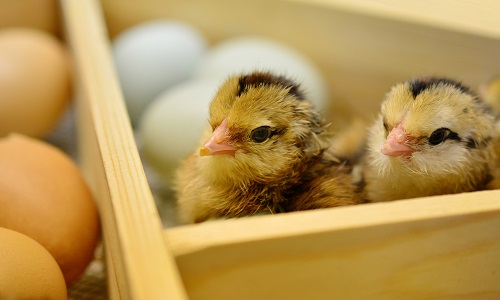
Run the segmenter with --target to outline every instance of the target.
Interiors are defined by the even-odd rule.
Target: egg
[[[47,33],[33,29],[21,28],[0,29],[0,138],[12,132],[16,132],[35,137],[41,137],[47,134],[56,124],[70,101],[71,91],[71,69],[67,52],[62,43],[53,36]]]
[[[0,227],[0,299],[67,299],[67,291],[65,282],[61,270],[52,255],[41,245],[31,238],[18,232]]]
[[[166,181],[170,181],[174,171],[180,161],[191,153],[197,144],[202,131],[208,124],[208,107],[220,84],[218,81],[198,79],[184,82],[165,91],[154,100],[146,109],[138,127],[141,153],[143,153],[147,162],[159,173],[163,176]]]
[[[201,62],[195,72],[195,76],[202,78],[226,79],[230,75],[245,72],[250,72],[255,70],[270,71],[288,76],[300,83],[309,100],[314,104],[317,109],[325,114],[328,112],[330,103],[328,87],[318,67],[306,56],[290,46],[271,39],[255,36],[243,36],[224,40],[210,48],[205,57]]]
[[[52,255],[59,265],[64,275],[65,281],[69,285],[77,279],[84,271],[93,258],[95,248],[99,238],[99,226],[98,213],[91,193],[78,168],[71,158],[57,148],[43,141],[18,134],[11,134],[0,140],[0,226],[17,231],[32,238],[45,247]]]
[[[120,81],[123,94],[131,120],[135,126],[141,113],[148,104],[165,89],[190,77],[205,52],[207,42],[201,33],[191,26],[182,22],[157,20],[139,24],[123,32],[114,39],[112,44],[113,56],[118,76]]]

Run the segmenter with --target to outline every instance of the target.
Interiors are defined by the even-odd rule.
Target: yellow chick
[[[177,193],[180,219],[186,222],[200,222],[213,218],[226,218],[246,216],[265,213],[275,213],[354,204],[360,203],[355,187],[351,182],[348,168],[327,151],[331,135],[319,115],[305,98],[298,85],[289,79],[266,72],[253,72],[253,73],[230,77],[219,89],[209,107],[209,126],[206,133],[201,140],[199,153],[195,153],[183,161],[177,172],[175,189]]]
[[[481,88],[481,95],[484,100],[493,108],[495,112],[497,117],[496,128],[497,139],[495,141],[495,150],[497,157],[497,162],[495,171],[493,175],[494,177],[493,181],[488,184],[488,189],[500,189],[500,76],[497,76],[485,84]]]
[[[381,108],[381,113],[369,130],[366,153],[361,167],[362,171],[365,198],[370,201],[383,201],[472,191],[484,189],[491,180],[496,158],[494,149],[495,131],[495,117],[491,109],[467,87],[458,82],[445,78],[428,77],[414,79],[395,85],[387,94]]]

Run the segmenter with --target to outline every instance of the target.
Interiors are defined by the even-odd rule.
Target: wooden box
[[[137,150],[110,55],[109,40],[130,26],[149,19],[171,17],[189,22],[201,29],[212,42],[240,34],[262,34],[287,43],[312,58],[320,67],[332,90],[333,116],[339,120],[348,120],[353,116],[372,117],[377,110],[384,93],[394,83],[421,74],[442,74],[454,77],[475,86],[500,73],[500,4],[495,1],[440,1],[298,0],[217,0],[213,1],[125,0],[60,0],[61,28],[71,47],[77,74],[79,136],[82,167],[97,196],[103,227],[111,299],[138,299],[500,299],[500,191],[486,191],[304,212],[214,222],[163,229]]]

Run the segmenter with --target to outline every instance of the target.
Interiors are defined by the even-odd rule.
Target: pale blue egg
[[[134,125],[146,106],[165,89],[189,78],[204,55],[207,45],[205,38],[198,30],[187,24],[174,21],[150,21],[130,28],[122,33],[113,40],[113,55],[116,68],[129,114]]]

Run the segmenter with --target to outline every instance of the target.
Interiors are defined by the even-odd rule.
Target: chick
[[[488,189],[500,189],[500,76],[496,76],[488,82],[481,86],[481,90],[480,90],[482,98],[493,108],[495,112],[497,117],[496,128],[497,138],[495,141],[495,150],[497,157],[497,162],[494,174],[493,173],[494,178],[493,181],[488,184]]]
[[[366,153],[362,165],[362,169],[365,198],[370,201],[383,201],[471,191],[484,189],[491,180],[496,158],[494,149],[495,131],[495,117],[491,109],[467,87],[458,82],[445,78],[426,77],[414,79],[395,85],[387,94],[381,108],[381,112],[376,121],[369,130]]]
[[[195,153],[183,161],[177,172],[175,189],[178,197],[178,204],[181,220],[188,222],[201,222],[211,218],[226,218],[246,216],[264,213],[277,213],[354,204],[359,203],[356,187],[351,183],[349,168],[337,159],[327,150],[331,136],[330,132],[310,103],[304,99],[304,95],[297,84],[285,77],[265,72],[255,72],[247,74],[230,77],[219,89],[209,107],[209,126],[201,140],[199,154]]]

